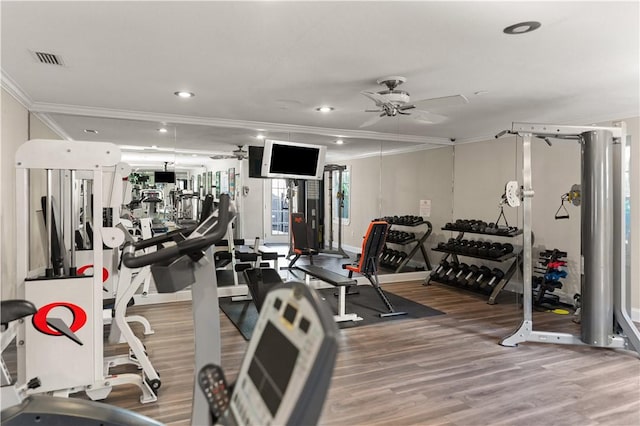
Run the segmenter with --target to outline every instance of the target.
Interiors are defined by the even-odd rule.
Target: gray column
[[[595,346],[607,346],[613,330],[613,270],[614,266],[613,243],[614,222],[613,211],[612,155],[613,147],[613,139],[610,131],[602,130],[595,130],[582,133],[582,162],[581,249],[583,258],[581,338],[585,343]]]

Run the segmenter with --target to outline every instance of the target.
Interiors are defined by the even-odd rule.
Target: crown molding
[[[373,152],[357,155],[345,155],[332,157],[333,160],[338,161],[353,160],[369,158],[374,157],[381,157],[395,155],[399,155],[407,153],[416,152],[434,149],[443,148],[443,145],[427,144],[417,145],[409,147],[400,148],[388,150]]]
[[[3,89],[12,96],[24,107],[29,111],[33,104],[33,100],[31,98],[3,69],[0,69],[0,84]]]
[[[381,140],[416,143],[424,143],[440,145],[449,145],[453,144],[450,140],[443,138],[384,133],[379,132],[318,127],[287,124],[203,117],[155,113],[92,107],[34,102],[31,106],[31,111],[42,113],[52,113],[118,119],[159,122],[217,127],[236,128],[258,128],[274,132],[298,133],[313,134],[334,137]]]
[[[32,114],[36,117],[52,130],[55,133],[61,138],[65,140],[73,141],[73,138],[66,133],[49,115],[44,113],[32,112]]]

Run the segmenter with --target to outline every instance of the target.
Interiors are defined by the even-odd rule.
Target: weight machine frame
[[[502,346],[515,346],[522,342],[557,343],[634,350],[640,355],[640,334],[628,314],[628,296],[631,290],[625,279],[624,215],[623,176],[624,145],[626,138],[626,126],[623,121],[616,127],[570,126],[513,122],[511,132],[523,138],[522,165],[523,186],[520,192],[523,204],[523,320],[519,327],[511,334],[500,341]],[[531,141],[533,137],[543,139],[550,145],[549,138],[577,140],[581,143],[582,181],[581,267],[582,279],[582,307],[581,336],[564,333],[533,330],[532,311],[532,201],[533,195],[531,161]]]
[[[338,170],[338,187],[342,190],[342,172],[348,168],[344,165],[328,164],[324,166],[324,172],[328,174],[329,213],[328,222],[329,220],[328,248],[320,250],[321,253],[339,255],[345,258],[349,258],[349,256],[342,247],[342,213],[344,208],[343,195],[338,197],[338,244],[336,249],[333,249],[333,172]]]

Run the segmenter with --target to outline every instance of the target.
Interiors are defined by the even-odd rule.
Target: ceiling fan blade
[[[451,96],[448,96],[436,98],[425,99],[411,103],[416,107],[423,110],[428,110],[443,107],[455,106],[460,105],[467,104],[468,100],[465,96],[461,95],[455,95]]]
[[[437,124],[445,121],[448,117],[441,115],[425,111],[419,110],[412,114],[414,118],[418,121],[430,124]]]
[[[374,92],[368,92],[364,91],[360,93],[375,102],[376,106],[381,106],[385,104],[386,102],[385,98],[379,94]]]
[[[383,112],[383,110],[382,109],[378,109],[374,110],[368,109],[370,110],[366,110],[363,112]]]
[[[361,128],[370,126],[376,123],[380,120],[386,115],[384,113],[380,115],[377,115],[368,120],[358,127],[360,127]]]

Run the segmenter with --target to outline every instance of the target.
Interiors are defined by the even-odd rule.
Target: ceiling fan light
[[[339,145],[345,144],[344,143],[344,141],[342,139],[338,139],[334,142]]]

